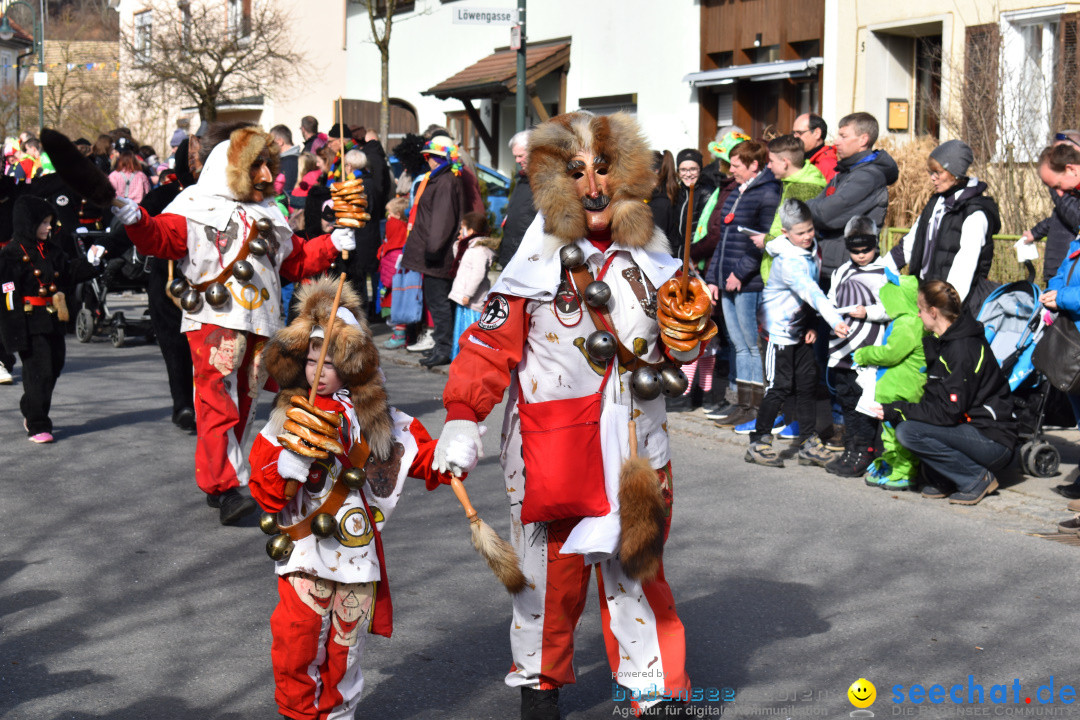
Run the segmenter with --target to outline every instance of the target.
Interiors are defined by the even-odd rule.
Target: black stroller
[[[99,332],[107,332],[114,347],[122,347],[129,335],[144,336],[149,343],[155,341],[147,307],[137,319],[129,319],[122,310],[112,311],[107,300],[109,293],[134,292],[146,292],[148,258],[139,254],[129,242],[125,248],[126,237],[103,231],[90,231],[75,234],[77,244],[83,253],[96,244],[106,247],[108,254],[104,273],[76,287],[75,296],[79,308],[75,316],[75,335],[80,342],[87,343]]]

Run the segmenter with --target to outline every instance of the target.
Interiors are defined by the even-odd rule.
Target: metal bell
[[[264,512],[260,517],[259,522],[260,529],[267,535],[274,535],[279,533],[280,529],[278,524],[276,515],[272,513],[268,513]]]
[[[633,372],[631,379],[631,389],[633,393],[638,399],[646,401],[655,399],[660,395],[662,387],[660,373],[654,368],[650,366],[642,366]]]
[[[586,350],[591,358],[598,362],[606,362],[615,356],[617,348],[615,337],[610,332],[597,330],[590,334],[586,340]]]
[[[261,236],[266,237],[271,233],[273,226],[271,222],[266,218],[255,220],[255,226]]]
[[[41,269],[35,268],[33,271],[33,275],[36,277],[40,277],[42,273]]]
[[[334,534],[337,528],[337,523],[334,517],[328,513],[318,513],[312,518],[311,525],[312,533],[318,537],[323,538],[329,538]]]
[[[266,548],[268,554],[274,561],[281,561],[287,559],[292,552],[294,544],[292,540],[288,535],[283,534],[279,534],[272,537],[267,541]]]
[[[29,256],[30,255],[24,254],[22,257],[22,262],[27,263],[29,263],[31,260]]]
[[[193,288],[190,288],[182,294],[180,301],[182,309],[190,313],[197,313],[202,309],[203,303],[202,295]]]
[[[250,279],[254,274],[254,266],[249,262],[245,260],[240,260],[233,264],[232,272],[234,277],[241,282],[245,282]]]
[[[582,250],[575,245],[566,245],[560,249],[560,261],[563,267],[569,269],[577,266],[583,264],[584,260],[584,254]]]
[[[610,287],[606,282],[600,281],[592,281],[586,288],[584,294],[584,299],[591,307],[596,308],[607,307],[611,299],[611,291]]]
[[[266,255],[269,250],[269,247],[266,241],[260,237],[256,237],[248,242],[248,248],[249,254],[258,257]]]
[[[354,467],[345,470],[342,476],[342,480],[347,487],[354,490],[362,488],[366,481],[366,472],[361,468]]]
[[[48,292],[51,293],[56,293],[58,289],[58,287],[54,284],[50,284],[48,287]]]
[[[183,295],[188,286],[186,279],[182,278],[175,278],[168,286],[169,293],[174,297],[179,297]]]
[[[43,297],[47,296],[49,291],[46,287],[42,286],[40,286],[38,291],[38,295],[42,297]]]
[[[667,397],[678,397],[684,394],[689,384],[687,377],[680,368],[670,365],[664,365],[660,371],[661,392]]]
[[[229,301],[230,293],[222,283],[216,282],[207,287],[205,294],[205,298],[208,304],[215,308],[219,308]]]

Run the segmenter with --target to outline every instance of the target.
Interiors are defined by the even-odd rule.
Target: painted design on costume
[[[256,342],[252,351],[252,360],[248,369],[249,374],[248,379],[248,396],[253,400],[257,397],[261,388],[265,385],[268,378],[268,372],[265,367],[263,361],[263,351],[266,341],[261,339]]]
[[[636,265],[625,269],[621,273],[633,291],[647,317],[655,320],[657,316],[657,297],[656,290],[646,275]]]
[[[208,242],[216,248],[220,257],[226,256],[236,242],[239,235],[239,226],[236,219],[232,217],[224,231],[218,231],[214,228],[210,226],[203,226]]]
[[[345,513],[338,525],[338,529],[335,537],[343,546],[355,548],[367,546],[373,540],[374,534],[368,516],[363,507],[354,507]],[[384,514],[376,507],[372,507],[372,513],[375,523],[385,522]]]
[[[246,339],[244,335],[233,329],[218,327],[208,334],[205,343],[209,350],[209,363],[224,376],[231,375],[243,359],[246,349]]]
[[[398,481],[401,463],[405,450],[402,443],[394,442],[390,459],[379,461],[374,454],[370,455],[364,467],[367,477],[367,483],[373,495],[380,498],[386,498],[391,495]]]
[[[329,580],[323,579],[316,576],[298,572],[286,574],[287,580],[301,601],[321,617],[325,617],[330,612],[335,583]]]
[[[496,294],[492,294],[484,308],[481,318],[478,322],[480,329],[488,331],[494,330],[500,327],[506,322],[509,317],[509,305],[507,300],[502,295]]]
[[[374,598],[374,584],[369,582],[362,583],[338,583],[334,596],[332,623],[336,633],[334,640],[335,644],[351,647],[356,645],[362,620],[370,614]]]
[[[260,289],[250,282],[240,286],[238,293],[235,282],[228,282],[226,286],[235,301],[244,308],[250,310],[256,309],[263,305],[269,298],[269,292],[264,288]]]

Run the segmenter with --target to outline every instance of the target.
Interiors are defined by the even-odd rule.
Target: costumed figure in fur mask
[[[267,546],[278,575],[279,602],[271,618],[272,653],[278,707],[284,717],[299,720],[341,720],[352,717],[364,686],[360,663],[366,632],[391,636],[392,612],[381,533],[403,492],[406,476],[424,480],[428,491],[450,482],[450,475],[433,470],[434,442],[420,422],[389,406],[376,350],[358,295],[345,284],[312,407],[307,404],[338,283],[323,277],[297,291],[298,318],[268,340],[263,355],[268,372],[281,388],[269,423],[256,438],[250,454],[252,495],[266,512],[260,525],[273,536]],[[478,449],[468,438],[446,443],[455,463],[467,468],[475,465]],[[286,484],[291,479],[301,483],[295,497],[287,498]]]
[[[339,251],[354,249],[353,231],[343,230],[307,240],[294,236],[284,216],[271,201],[278,149],[268,134],[255,127],[242,127],[212,150],[196,183],[186,188],[159,216],[151,217],[133,201],[114,209],[137,249],[144,254],[175,261],[187,287],[181,292],[182,326],[190,345],[194,371],[197,436],[195,478],[211,507],[219,508],[221,523],[229,524],[254,511],[256,504],[237,489],[248,482],[248,473],[243,454],[244,435],[254,413],[255,400],[266,379],[258,358],[266,338],[281,328],[281,277],[293,281],[327,270]]]
[[[511,509],[512,541],[530,585],[513,597],[512,666],[505,683],[522,689],[521,717],[525,720],[559,719],[558,689],[575,681],[573,667],[574,633],[586,601],[590,574],[595,564],[606,646],[614,680],[634,692],[634,708],[647,714],[680,709],[680,702],[661,702],[662,696],[686,699],[691,685],[684,668],[685,635],[660,560],[670,522],[672,479],[663,392],[676,397],[687,385],[677,363],[694,361],[717,328],[707,319],[712,307],[699,278],[691,280],[689,293],[701,307],[690,311],[677,302],[682,319],[670,317],[673,296],[679,293],[679,265],[669,254],[666,236],[654,227],[647,204],[655,184],[651,153],[634,118],[622,113],[604,117],[573,112],[537,126],[530,138],[528,169],[538,215],[492,290],[480,320],[463,333],[444,393],[447,438],[464,435],[479,441],[479,425],[509,389],[500,453]],[[456,469],[440,442],[435,457],[438,469]],[[636,443],[629,427],[636,423]]]

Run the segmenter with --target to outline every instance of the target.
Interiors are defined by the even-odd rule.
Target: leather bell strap
[[[585,289],[594,279],[586,264],[581,264],[570,269],[570,273],[579,297],[587,309],[596,329],[606,328],[615,336],[619,363],[631,372],[641,367],[658,367],[663,363],[650,363],[637,356],[628,348],[624,346],[614,330],[614,324],[607,309],[598,310],[590,305],[585,301]]]
[[[249,244],[254,239],[258,232],[256,226],[253,222],[245,242],[240,251],[231,263],[228,264],[218,276],[208,281],[191,286],[198,292],[203,292],[211,285],[215,283],[225,283],[232,275],[233,268],[238,261],[245,260],[249,255]]]
[[[349,487],[343,482],[342,477],[344,471],[352,467],[363,468],[366,463],[371,451],[366,439],[361,434],[361,442],[352,446],[347,457],[348,463],[342,463],[342,471],[322,504],[302,520],[292,525],[279,527],[280,532],[287,535],[296,542],[312,534],[311,527],[312,519],[317,515],[323,513],[335,516],[342,506],[350,491]]]

